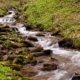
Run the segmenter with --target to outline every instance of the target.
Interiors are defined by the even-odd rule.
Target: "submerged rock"
[[[21,73],[25,75],[23,76],[25,76],[28,77],[26,76],[30,77],[34,76],[38,73],[37,72],[30,70],[22,70]]]
[[[56,70],[57,69],[57,65],[53,63],[45,63],[47,64],[43,64],[43,68],[41,68],[41,70],[46,71]]]

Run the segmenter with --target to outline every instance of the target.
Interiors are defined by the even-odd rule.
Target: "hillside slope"
[[[80,45],[80,37],[79,39],[80,35],[79,33],[80,27],[80,0],[74,0],[76,1],[72,0],[26,0],[27,2],[28,3],[24,5],[22,9],[24,13],[24,15],[28,17],[28,23],[31,24],[35,23],[36,24],[41,24],[45,31],[49,31],[53,33],[54,34],[58,33],[57,34],[64,37],[65,38],[70,38],[72,40],[73,44],[75,47],[79,47]]]

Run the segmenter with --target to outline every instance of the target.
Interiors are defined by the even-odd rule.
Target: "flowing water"
[[[12,13],[8,15],[1,18],[0,17],[0,22],[1,24],[5,24],[5,23],[10,25],[8,26],[15,28],[15,31],[18,32],[24,36],[33,36],[37,38],[38,40],[38,41],[34,43],[37,44],[38,44],[42,46],[45,50],[49,49],[53,51],[53,55],[52,56],[56,55],[60,57],[57,58],[60,59],[59,69],[52,71],[48,72],[40,71],[42,70],[37,70],[38,68],[36,67],[40,67],[40,65],[36,66],[35,65],[35,70],[39,71],[38,72],[38,74],[34,77],[37,77],[43,75],[48,75],[50,76],[46,79],[41,79],[44,80],[72,80],[72,78],[75,74],[76,71],[80,69],[80,53],[79,51],[71,50],[67,50],[59,47],[59,46],[58,42],[54,43],[54,39],[56,39],[56,38],[55,36],[51,36],[51,34],[47,32],[42,33],[45,35],[46,36],[40,37],[36,36],[37,33],[41,33],[42,32],[36,31],[30,31],[26,30],[26,28],[23,24],[19,23],[17,23],[14,25],[11,24],[17,21],[12,17],[16,14],[15,13],[14,11],[8,11]],[[63,57],[65,60],[62,60]]]

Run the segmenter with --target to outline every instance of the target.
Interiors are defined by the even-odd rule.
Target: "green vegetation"
[[[74,41],[73,43],[75,44],[75,45],[76,47],[76,43],[75,43],[74,42],[79,41],[78,44],[80,43],[79,39],[80,35],[79,34],[80,24],[79,26],[80,22],[80,15],[79,17],[80,11],[80,0],[66,0],[68,1],[64,0],[25,0],[26,2],[21,9],[22,10],[22,14],[28,18],[28,24],[41,24],[45,31],[49,31],[53,33],[56,33],[58,30],[59,32],[58,34],[64,37],[65,38],[70,38]]]
[[[0,79],[3,80],[11,80],[12,78],[11,79],[12,72],[11,74],[12,70],[8,67],[0,65]]]

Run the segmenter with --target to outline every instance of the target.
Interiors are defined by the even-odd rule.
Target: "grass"
[[[12,78],[11,79],[12,72],[11,74],[12,70],[8,67],[0,65],[0,79],[3,80],[11,80]]]
[[[28,4],[26,4],[25,3],[24,8],[28,7],[27,8],[25,12],[25,13],[28,18],[28,22],[29,24],[36,23],[41,24],[45,27],[49,27],[48,28],[52,26],[50,25],[52,25],[56,22],[60,23],[62,26],[65,22],[69,22],[71,24],[73,23],[71,22],[73,17],[74,17],[75,13],[76,15],[79,14],[77,9],[76,9],[78,4],[74,4],[71,0],[64,1],[66,0],[62,1],[64,0],[47,0],[49,1],[46,0],[42,1],[44,0],[39,0],[33,1],[27,0],[28,2]],[[53,20],[51,19],[54,18]],[[79,9],[79,6],[78,7]]]
[[[23,5],[23,8],[22,9],[24,14],[28,19],[28,24],[35,24],[33,23],[37,24],[41,24],[45,31],[46,30],[51,32],[55,32],[54,31],[56,32],[56,27],[60,32],[59,35],[63,36],[65,38],[70,38],[74,40],[74,39],[76,40],[74,41],[75,45],[78,43],[79,45],[80,41],[78,40],[80,36],[79,33],[78,29],[80,29],[80,24],[79,26],[80,22],[80,15],[79,17],[80,11],[80,0],[74,0],[76,1],[72,0],[66,0],[68,1],[64,0],[34,0],[36,1],[30,0],[26,0],[27,3]],[[77,43],[75,43],[76,41],[77,41]],[[76,39],[74,38],[78,38]]]

